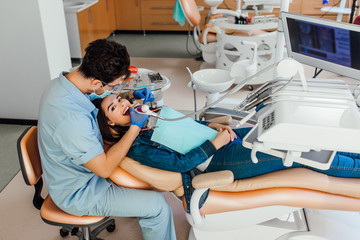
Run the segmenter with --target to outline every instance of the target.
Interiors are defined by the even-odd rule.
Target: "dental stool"
[[[234,239],[248,231],[253,234],[252,226],[261,225],[272,227],[276,226],[291,232],[284,233],[276,238],[280,240],[287,239],[306,239],[310,236],[315,236],[315,239],[332,239],[321,237],[322,231],[314,227],[309,230],[308,223],[312,219],[306,218],[304,209],[322,209],[360,212],[360,179],[333,177],[303,168],[293,168],[270,173],[243,180],[234,180],[231,172],[226,170],[198,175],[193,178],[192,184],[195,189],[190,202],[190,213],[186,213],[186,217],[191,227],[188,240],[198,239]],[[181,174],[148,167],[126,157],[121,163],[120,167],[109,177],[117,184],[125,187],[141,189],[151,189],[159,191],[170,191],[183,201],[184,209],[188,209],[183,194]],[[285,214],[293,214],[296,221],[290,223],[277,219]],[[199,210],[200,197],[210,189],[209,194],[203,206]]]
[[[48,224],[57,226],[61,226],[60,233],[61,237],[65,237],[69,234],[78,236],[80,240],[99,240],[101,239],[96,237],[102,230],[107,229],[108,232],[113,232],[115,229],[115,221],[104,216],[74,216],[63,211],[57,207],[49,195],[44,200],[41,195],[43,185],[42,174],[41,161],[38,149],[37,136],[37,127],[33,126],[25,130],[18,140],[17,146],[19,159],[21,170],[24,180],[27,185],[35,187],[35,193],[33,199],[33,204],[35,208],[39,209],[42,220]],[[91,231],[90,232],[90,227],[97,227]],[[80,232],[79,228],[83,229]]]

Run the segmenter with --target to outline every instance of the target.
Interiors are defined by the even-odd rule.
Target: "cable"
[[[319,69],[319,71],[316,70],[318,69],[316,66],[315,71],[313,77],[314,78],[316,78],[323,70],[324,69]]]
[[[351,7],[351,11],[350,16],[349,23],[353,23],[353,18],[356,10],[355,9],[360,7],[355,5],[358,3],[357,2],[357,0],[353,0],[352,3]]]
[[[333,5],[332,4],[331,9],[330,7],[328,11],[327,11],[318,18],[323,18],[324,16],[328,14],[328,13],[332,8],[337,7],[335,6],[341,2],[341,0],[337,0],[339,1],[337,2]]]
[[[200,51],[200,52],[191,53],[191,51],[189,49],[189,38],[191,34],[191,32],[190,25],[189,27],[186,40],[186,50],[189,55],[194,57],[198,57],[199,55],[200,54],[201,54],[201,49],[196,45],[195,41],[194,37],[195,38],[194,34],[192,34],[193,42],[196,49],[195,52],[196,50]],[[195,29],[194,30],[195,32]]]

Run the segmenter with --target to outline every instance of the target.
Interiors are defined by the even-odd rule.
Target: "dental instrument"
[[[189,68],[190,67],[186,67],[186,68],[190,75],[191,79],[191,88],[193,89],[194,105],[194,109],[196,113],[197,110],[197,105],[196,92],[196,88],[194,87],[193,74]],[[197,114],[194,114],[194,117],[196,121],[197,119]]]
[[[149,106],[147,105],[142,105],[136,108],[135,109],[136,112],[140,114],[144,114],[155,117],[160,119],[165,120],[165,118],[158,114],[150,110]]]
[[[144,100],[142,99],[140,99],[133,104],[132,105],[133,107],[138,106],[136,105],[142,101]]]

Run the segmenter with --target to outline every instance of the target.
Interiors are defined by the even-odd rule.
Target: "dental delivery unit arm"
[[[245,138],[243,142],[244,147],[252,148],[252,161],[257,163],[256,152],[260,151],[281,157],[285,166],[290,166],[295,162],[324,170],[329,169],[336,152],[341,151],[356,153],[360,153],[360,147],[357,141],[360,136],[360,115],[358,107],[355,101],[356,94],[351,92],[354,88],[351,83],[346,83],[342,80],[326,79],[306,79],[303,68],[300,63],[305,63],[310,66],[322,69],[355,79],[360,81],[360,73],[359,58],[356,50],[359,45],[359,40],[360,33],[359,29],[351,24],[342,23],[285,12],[281,12],[281,17],[286,43],[287,51],[289,58],[280,62],[277,67],[278,78],[270,82],[258,93],[254,92],[245,102],[252,100],[252,105],[242,103],[239,109],[249,110],[255,108],[257,124]],[[317,37],[316,31],[328,32],[333,34],[334,48],[326,48],[316,45]],[[311,42],[302,41],[304,27],[314,30]],[[296,74],[300,77],[300,81],[293,78]],[[281,77],[285,80],[293,79],[282,83]],[[265,99],[262,101],[254,102],[258,99]]]
[[[341,88],[342,85],[346,87],[346,83],[340,80],[331,80],[327,79],[322,83],[318,81],[314,83],[308,79],[308,91],[304,91],[303,86],[295,81],[273,94],[272,93],[276,87],[272,87],[268,93],[270,97],[265,102],[264,107],[257,111],[256,115],[257,123],[250,133],[244,138],[243,145],[252,149],[251,157],[253,162],[257,163],[256,153],[259,151],[276,156],[281,157],[285,166],[290,166],[295,162],[325,170],[329,168],[336,151],[356,152],[360,152],[360,147],[356,140],[360,138],[360,113],[350,90],[345,88]],[[337,85],[340,88],[332,88]]]

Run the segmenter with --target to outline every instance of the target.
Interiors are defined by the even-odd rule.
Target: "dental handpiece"
[[[165,120],[165,118],[154,112],[150,110],[149,106],[147,105],[142,105],[136,108],[135,109],[136,112],[140,114],[144,114],[155,117],[160,119]]]

